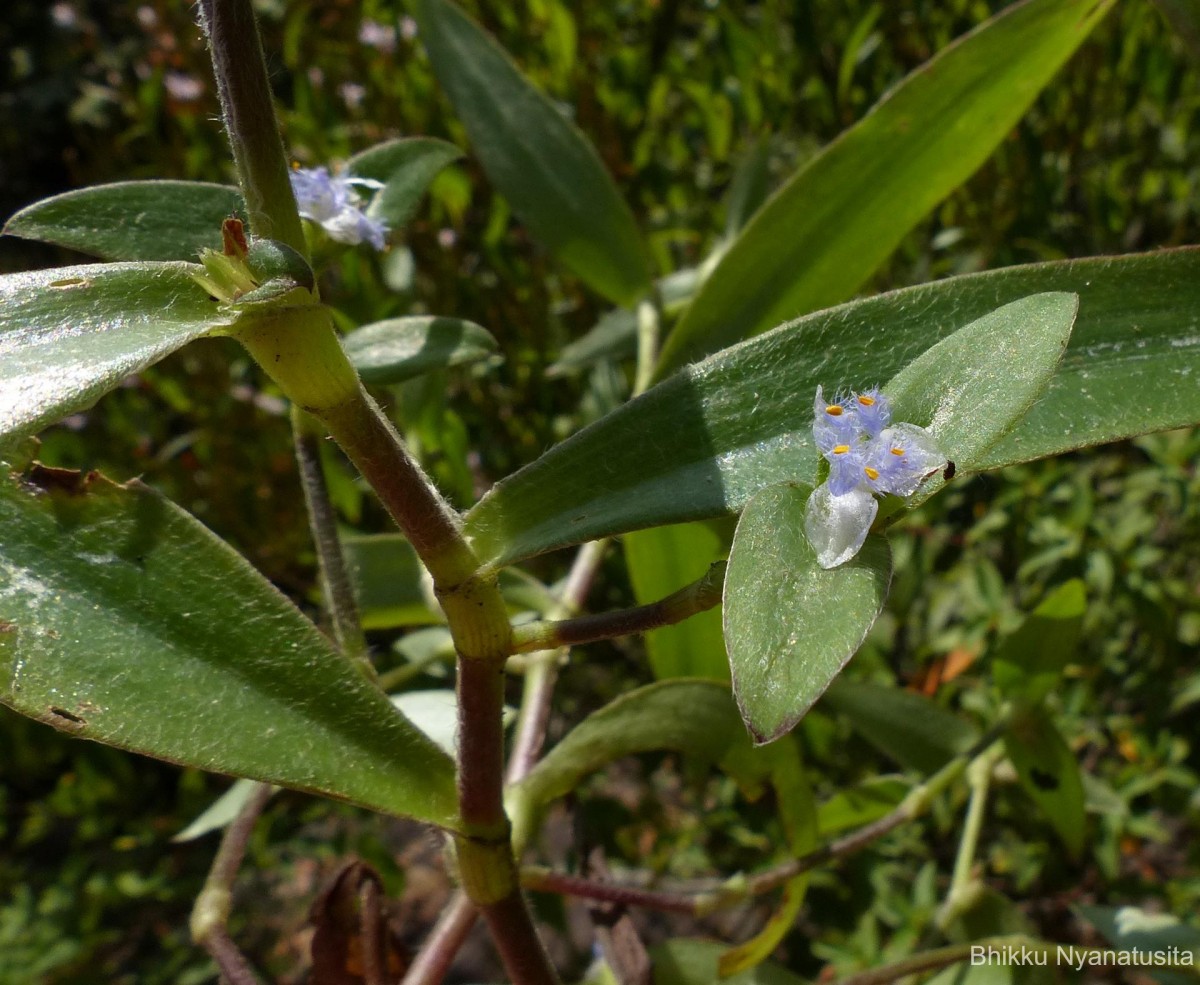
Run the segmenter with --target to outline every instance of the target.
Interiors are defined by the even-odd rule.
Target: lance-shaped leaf
[[[777,743],[768,749],[756,749],[756,755],[768,764],[769,774],[787,841],[787,855],[793,858],[804,856],[816,847],[818,829],[816,805],[811,785],[800,761],[797,743]],[[775,911],[757,934],[721,955],[718,966],[722,980],[762,965],[777,948],[794,926],[803,903],[811,873],[802,873],[785,883],[782,899]]]
[[[343,337],[343,346],[349,359],[366,382],[382,384],[399,383],[433,370],[479,361],[495,353],[498,344],[487,330],[470,321],[438,316],[410,316],[380,321],[362,327]]]
[[[979,167],[1006,136],[1046,84],[1111,7],[1111,0],[1030,0],[1009,8],[914,71],[864,118],[816,156],[762,207],[711,275],[665,344],[659,365],[663,373],[791,318],[843,301],[853,294],[923,216]]]
[[[556,745],[506,797],[514,825],[514,843],[522,845],[532,829],[533,817],[545,804],[572,791],[587,776],[621,757],[653,750],[674,750],[721,767],[739,780],[751,794],[756,794],[762,781],[786,766],[773,750],[752,749],[727,686],[711,681],[676,679],[642,687],[619,698],[589,716]],[[788,810],[793,810],[792,787],[787,790]],[[801,823],[799,807],[795,807],[797,824]]]
[[[221,224],[226,217],[245,214],[241,192],[233,186],[170,180],[127,181],[90,187],[54,196],[24,208],[8,220],[2,233],[52,243],[108,260],[195,260],[202,248],[221,249]]]
[[[1016,710],[1004,738],[1006,752],[1026,791],[1043,811],[1073,857],[1077,858],[1082,850],[1085,831],[1085,796],[1080,770],[1076,758],[1054,724],[1043,704],[1021,706]]]
[[[765,489],[746,506],[737,527],[728,563],[724,594],[724,630],[736,699],[744,721],[758,743],[771,742],[792,728],[826,689],[860,645],[883,607],[891,575],[891,551],[883,537],[869,535],[861,551],[850,561],[829,570],[821,567],[804,531],[805,508],[811,488],[800,484],[782,484]]]
[[[100,477],[16,462],[0,467],[0,703],[70,733],[177,763],[255,779],[346,800],[374,809],[453,827],[456,815],[453,761],[393,708],[386,696],[334,650],[312,624],[237,554],[184,512],[136,481],[120,486]]]
[[[462,152],[453,144],[432,138],[416,137],[387,141],[355,155],[346,162],[346,171],[353,176],[383,182],[383,187],[376,192],[367,210],[368,217],[381,220],[391,229],[399,228],[409,221],[433,179],[448,164],[462,156]]]
[[[726,555],[728,541],[708,524],[695,523],[661,527],[629,534],[623,540],[624,555],[635,597],[639,604],[647,604],[662,598],[702,576],[712,562]],[[652,630],[645,634],[645,644],[650,664],[656,678],[688,677],[714,679],[726,683],[729,679],[729,668],[723,640],[720,609],[712,608],[672,625]]]
[[[32,433],[70,413],[88,407],[127,376],[148,367],[194,339],[230,324],[231,318],[189,276],[200,267],[180,262],[78,266],[0,276],[0,438]]]
[[[1019,698],[1031,703],[1039,702],[1054,688],[1066,666],[1075,656],[1083,619],[1087,607],[1084,581],[1072,578],[1058,587],[1043,600],[1019,628],[999,643],[992,657],[993,677],[996,684],[1006,696]]]
[[[905,768],[932,774],[954,757],[967,751],[978,738],[978,731],[967,721],[923,695],[897,687],[842,679],[835,680],[825,694],[823,707],[830,707],[848,718],[853,728],[878,750]]]
[[[936,344],[898,373],[883,389],[893,402],[893,420],[907,421],[926,427],[944,455],[965,474],[976,471],[987,450],[1014,429],[1050,383],[1068,343],[1078,310],[1078,296],[1063,292],[1048,292],[1013,301],[978,319]],[[925,482],[914,499],[920,502],[941,486],[941,475]]]
[[[722,985],[808,985],[807,981],[771,961],[725,978],[718,970],[724,946],[712,941],[684,939],[671,939],[649,950],[653,958],[653,985],[711,985],[718,982]]]
[[[557,547],[649,526],[704,518],[737,511],[761,487],[792,480],[813,481],[816,456],[811,443],[812,401],[816,386],[865,388],[886,381],[943,338],[1006,303],[1039,292],[1061,291],[1080,295],[1079,315],[1067,350],[1046,391],[1011,433],[983,452],[973,467],[983,470],[1134,435],[1200,423],[1200,337],[1191,314],[1200,301],[1200,250],[1187,249],[1142,255],[1032,265],[955,278],[889,293],[811,315],[693,365],[592,425],[493,488],[468,515],[467,529],[484,560],[499,566]]]
[[[413,7],[421,38],[440,82],[465,125],[475,151],[489,177],[536,239],[594,289],[617,304],[631,305],[650,290],[650,262],[630,210],[610,178],[594,148],[547,96],[532,85],[495,41],[448,0],[417,0]]]

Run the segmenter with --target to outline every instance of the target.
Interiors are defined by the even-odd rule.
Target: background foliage
[[[984,874],[1046,938],[1084,940],[1073,903],[1134,904],[1192,914],[1200,904],[1196,850],[1200,612],[1200,438],[1177,432],[982,476],[935,499],[895,544],[897,576],[885,612],[849,669],[850,679],[923,691],[945,707],[982,718],[996,700],[989,664],[997,642],[1055,586],[1080,577],[1088,598],[1075,675],[1050,697],[1056,722],[1088,774],[1088,840],[1081,863],[1072,862],[1015,782],[998,792],[983,842]],[[660,273],[700,262],[737,214],[728,194],[737,165],[757,154],[769,188],[875,103],[887,87],[1003,4],[951,0],[568,4],[531,0],[521,4],[465,4],[594,141],[646,231]],[[906,240],[871,287],[882,289],[1014,263],[1145,249],[1197,241],[1197,78],[1181,42],[1147,2],[1126,2],[1102,25],[990,161]],[[208,845],[165,845],[227,782],[71,740],[1,710],[0,727],[0,982],[184,982],[209,980],[208,966],[186,941],[186,914],[207,863]],[[335,274],[351,321],[426,311],[464,316],[494,331],[505,358],[487,372],[456,371],[396,388],[412,444],[457,505],[468,506],[484,488],[629,394],[628,367],[607,359],[583,372],[545,376],[565,345],[592,327],[605,309],[528,240],[469,155],[442,173],[400,247],[377,259],[351,258]],[[16,1],[0,26],[0,213],[85,183],[147,177],[231,180],[207,59],[186,5]],[[143,478],[210,525],[302,605],[314,602],[313,566],[281,403],[230,342],[195,344],[44,435],[44,461]],[[393,135],[428,134],[466,145],[462,129],[437,89],[405,10],[392,2],[265,2],[259,8],[290,149],[302,164],[336,160]],[[767,808],[746,810],[728,781],[690,775],[676,760],[650,757],[591,780],[566,851],[603,846],[610,860],[683,877],[745,867],[780,836]],[[844,970],[904,953],[930,933],[963,804],[957,800],[831,873],[814,875],[809,913],[785,944],[789,966],[809,976],[830,960]],[[435,891],[405,879],[394,858],[412,837],[375,817],[284,795],[255,843],[262,890],[286,905],[241,908],[244,941],[260,965],[283,976],[297,967],[305,909],[316,884],[344,851],[367,856],[415,907]],[[798,730],[821,796],[900,767],[825,702]],[[586,648],[562,680],[556,731],[650,677],[640,641]],[[335,494],[345,521],[365,530],[387,530],[382,514],[335,460]],[[0,271],[69,261],[61,251],[0,239]],[[632,590],[616,555],[592,597],[596,608],[628,603]],[[721,927],[744,936],[761,913]],[[554,556],[534,566],[546,580],[560,573]],[[386,654],[395,632],[371,640]]]

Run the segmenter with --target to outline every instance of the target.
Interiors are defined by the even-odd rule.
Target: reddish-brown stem
[[[542,621],[524,624],[513,629],[513,652],[518,653],[574,645],[644,632],[680,622],[720,603],[725,562],[718,562],[698,581],[656,602],[633,608],[594,614],[558,621]]]
[[[468,828],[477,827],[487,830],[502,822],[503,812],[497,812],[496,805],[502,803],[504,734],[500,710],[503,706],[505,679],[503,662],[468,659],[460,659],[458,663],[459,739],[459,773],[458,780],[460,815]],[[492,833],[497,837],[507,837],[507,823]]]
[[[481,912],[489,928],[493,941],[512,980],[521,985],[560,985],[560,981],[552,966],[533,925],[529,908],[517,889],[515,893],[516,899],[481,907]]]
[[[457,517],[405,449],[397,433],[368,395],[360,390],[355,398],[320,412],[320,418],[373,489],[433,576],[437,586],[451,588],[468,579],[478,566],[462,536]]]
[[[510,784],[517,783],[527,775],[539,757],[549,722],[551,703],[556,682],[560,650],[535,654],[526,673],[518,723],[508,763],[506,780]],[[607,548],[608,540],[585,544],[577,553],[563,588],[558,607],[564,614],[577,612],[582,606]]]
[[[521,875],[522,885],[529,889],[572,896],[627,906],[635,906],[667,912],[672,912],[695,916],[697,912],[697,897],[693,895],[650,890],[540,869],[523,869]]]
[[[204,940],[203,945],[216,964],[224,981],[231,985],[261,985],[261,982],[224,928],[214,928]]]
[[[455,957],[474,924],[479,913],[464,892],[458,890],[453,896],[403,979],[402,985],[439,985],[446,976]]]
[[[321,463],[320,449],[324,431],[315,419],[293,405],[291,417],[296,457],[309,520],[310,530],[316,550],[321,585],[335,640],[344,655],[362,665],[370,673],[367,644],[363,632],[358,608],[337,529],[337,515],[329,496]]]
[[[193,940],[207,951],[232,985],[258,985],[258,980],[248,963],[227,933],[227,922],[232,895],[232,887],[241,864],[253,829],[272,792],[270,784],[259,784],[224,833],[204,886],[195,904],[190,923]]]

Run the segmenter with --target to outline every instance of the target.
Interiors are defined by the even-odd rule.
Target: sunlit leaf
[[[53,243],[107,260],[195,260],[202,248],[220,250],[222,221],[229,216],[244,215],[244,204],[239,189],[230,186],[173,180],[127,181],[95,186],[64,193],[27,206],[9,219],[3,230],[4,234]]]
[[[891,555],[886,540],[873,534],[855,558],[831,570],[821,567],[804,531],[804,515],[810,488],[796,483],[767,487],[747,505],[738,524],[730,554],[724,593],[724,629],[738,707],[757,743],[771,742],[792,728],[822,694],[860,645],[882,608],[891,576]]]
[[[452,760],[393,708],[386,696],[333,648],[312,624],[239,556],[194,519],[136,481],[121,486],[95,475],[5,462],[0,481],[0,702],[66,732],[184,765],[241,776],[351,801],[370,808],[452,826],[457,815]]]
[[[426,137],[400,138],[379,144],[355,155],[346,162],[346,172],[355,177],[372,179],[383,183],[383,187],[375,193],[367,210],[371,218],[381,220],[391,229],[401,228],[410,220],[432,181],[445,166],[463,155],[460,149],[448,142]]]
[[[709,525],[697,523],[656,528],[632,533],[623,538],[623,548],[636,600],[642,605],[654,602],[703,576],[711,563],[728,553],[725,543]],[[675,677],[703,677],[725,682],[729,681],[729,666],[724,644],[720,608],[714,608],[695,615],[679,623],[653,630],[645,634],[647,654],[655,676],[660,679]]]
[[[633,215],[613,183],[594,148],[549,98],[533,86],[496,42],[448,0],[418,0],[413,6],[420,36],[437,75],[467,129],[473,148],[489,177],[534,237],[594,289],[617,304],[631,305],[650,290],[650,265]]]
[[[1064,668],[1074,657],[1086,607],[1085,586],[1080,579],[1072,579],[1057,588],[1044,599],[1017,630],[999,643],[992,661],[994,679],[1003,692],[1011,696],[1017,695],[1029,702],[1036,703],[1046,696],[1058,681]]]
[[[343,337],[343,346],[351,362],[367,383],[394,384],[437,369],[466,364],[484,359],[495,353],[498,344],[487,330],[469,321],[439,316],[410,316],[370,323]]]
[[[1143,255],[1032,265],[949,279],[856,302],[803,318],[688,368],[569,439],[497,486],[468,514],[467,531],[487,563],[503,565],[551,549],[629,530],[737,512],[760,488],[785,481],[813,481],[816,457],[811,444],[812,401],[816,386],[861,388],[883,383],[949,334],[1011,301],[1049,291],[1079,294],[1080,308],[1070,344],[1049,386],[1015,429],[984,452],[973,466],[980,471],[1142,433],[1200,423],[1200,340],[1191,315],[1200,300],[1200,250],[1188,249]]]
[[[813,158],[761,208],[713,272],[663,348],[661,367],[666,372],[789,319],[844,301],[855,292],[917,222],[988,159],[1044,87],[1112,6],[1111,0],[1034,0],[1014,5],[937,54],[886,95],[869,114]]]
[[[232,321],[189,276],[200,267],[179,262],[76,266],[0,276],[0,437],[32,433],[72,412],[85,409],[129,375],[140,371],[191,341]]]

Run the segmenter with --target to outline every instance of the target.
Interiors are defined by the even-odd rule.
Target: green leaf
[[[493,355],[499,346],[487,329],[469,321],[439,316],[409,316],[372,323],[347,334],[343,339],[343,348],[365,382],[377,384],[399,383],[433,370],[475,362]]]
[[[680,939],[672,939],[650,949],[653,965],[653,985],[712,985],[719,982],[723,985],[806,985],[805,981],[773,962],[764,963],[728,978],[721,978],[718,972],[718,963],[724,949],[723,945],[708,941]]]
[[[817,815],[819,832],[826,837],[848,829],[862,827],[886,815],[898,806],[911,789],[911,784],[901,777],[886,775],[869,778],[854,786],[843,789],[819,805]],[[843,682],[835,681],[826,696]]]
[[[446,826],[456,823],[453,761],[392,707],[387,697],[335,651],[310,622],[231,549],[185,513],[137,481],[120,486],[100,477],[33,465],[19,472],[6,463],[0,466],[0,703],[69,733],[184,765],[275,783]]]
[[[486,173],[536,239],[594,289],[615,303],[631,306],[650,290],[650,262],[631,211],[611,180],[594,148],[548,97],[533,86],[496,42],[448,0],[416,0],[413,7],[421,38],[437,76],[463,122]]]
[[[1080,308],[1070,344],[1049,387],[1017,427],[974,463],[978,470],[1031,460],[1098,443],[1200,422],[1200,340],[1191,313],[1200,303],[1200,250],[1185,249],[1142,255],[1032,265],[948,279],[871,298],[812,315],[691,366],[556,447],[523,470],[497,484],[468,515],[467,529],[485,562],[500,566],[558,547],[636,529],[735,512],[762,487],[791,480],[813,481],[816,458],[811,441],[812,401],[816,386],[862,388],[886,381],[943,338],[1006,303],[1048,290],[1079,294]]]
[[[443,616],[431,608],[429,599],[422,589],[423,567],[409,542],[401,534],[378,534],[372,535],[344,534],[341,540],[359,609],[363,628],[370,630],[441,623]]]
[[[532,827],[532,814],[544,804],[575,789],[586,776],[619,757],[651,750],[671,749],[717,765],[738,779],[748,796],[757,797],[764,779],[772,786],[786,838],[786,852],[799,856],[815,847],[816,817],[811,789],[794,743],[782,743],[767,749],[751,748],[727,688],[710,681],[674,680],[640,688],[590,715],[541,761],[524,780],[509,791],[508,803],[514,820],[514,842],[523,846]],[[720,956],[722,975],[737,973],[762,961],[792,926],[809,878],[804,874],[788,883],[784,904],[758,936]]]
[[[1043,705],[1025,705],[1017,709],[1005,735],[1005,748],[1025,790],[1046,815],[1073,857],[1077,858],[1083,849],[1085,814],[1085,797],[1080,771],[1076,758],[1057,729]]]
[[[727,553],[725,543],[708,524],[696,523],[656,528],[627,535],[623,540],[624,553],[635,597],[640,605],[654,602],[703,576],[711,563]],[[712,608],[673,625],[653,630],[645,634],[647,652],[655,678],[697,677],[729,682],[729,665],[724,643],[720,608]]]
[[[231,186],[172,180],[122,182],[91,187],[61,194],[30,205],[13,215],[2,230],[4,234],[52,243],[109,260],[195,260],[202,249],[221,250],[221,228],[224,218],[245,214],[241,191]]]
[[[750,144],[736,166],[726,195],[725,208],[726,213],[724,235],[726,239],[733,240],[760,208],[768,196],[771,179],[770,172],[770,141],[765,138],[759,138]]]
[[[677,679],[645,686],[619,698],[587,717],[542,759],[524,779],[509,790],[506,801],[513,820],[515,845],[523,845],[532,830],[534,816],[545,804],[574,790],[587,776],[622,756],[656,750],[673,750],[721,767],[752,789],[776,761],[750,745],[728,688],[716,682]]]
[[[787,856],[793,858],[803,856],[816,848],[818,831],[816,807],[812,789],[800,759],[797,743],[787,742],[756,750],[756,756],[768,764],[769,774],[787,839]],[[778,906],[757,934],[721,955],[718,965],[719,974],[723,980],[762,964],[776,949],[793,927],[801,909],[811,873],[804,873],[790,880],[784,885],[783,897]]]
[[[447,165],[462,156],[461,150],[451,143],[429,137],[414,137],[387,141],[357,154],[346,162],[346,170],[353,176],[381,181],[384,187],[376,192],[367,210],[369,217],[383,221],[392,230],[402,227],[411,219],[433,179]]]
[[[258,781],[238,779],[206,809],[181,831],[170,839],[175,843],[183,843],[194,840],[214,831],[221,830],[228,826],[238,815],[248,802],[258,788]]]
[[[1059,680],[1063,670],[1075,654],[1086,606],[1085,586],[1081,580],[1073,579],[1059,586],[1044,599],[1017,630],[999,644],[992,662],[994,680],[1002,692],[1009,697],[1020,697],[1030,703],[1036,703],[1046,696]]]
[[[883,389],[892,399],[894,420],[907,421],[926,427],[948,459],[954,461],[963,476],[976,470],[985,453],[1016,426],[1047,387],[1066,349],[1078,309],[1078,296],[1063,292],[1036,294],[1005,305],[975,321],[933,346],[898,373]],[[940,475],[925,483],[914,498],[915,503],[927,498],[943,483]]]
[[[0,437],[30,434],[72,412],[87,408],[126,377],[142,370],[191,341],[231,323],[232,315],[222,311],[189,276],[200,267],[181,263],[76,266],[0,276]]]
[[[569,793],[583,778],[618,758],[650,750],[670,749],[683,752],[709,763],[720,763],[730,751],[747,745],[744,731],[727,688],[715,682],[676,680],[646,686],[622,696],[591,715],[566,735],[517,786],[522,796],[538,806]]]
[[[882,608],[891,576],[891,549],[881,536],[869,536],[856,558],[831,570],[821,567],[804,531],[804,513],[811,487],[785,483],[765,489],[746,506],[735,532],[724,587],[724,629],[735,694],[745,724],[759,744],[773,741],[791,729],[823,693],[862,642]]]
[[[637,313],[631,308],[616,308],[603,315],[596,324],[582,336],[564,347],[558,358],[547,370],[548,376],[557,376],[587,368],[603,358],[619,359],[634,356],[637,343]],[[677,271],[657,281],[655,287],[663,312],[669,315],[691,300],[705,275],[707,267],[688,267]]]
[[[935,772],[955,756],[967,751],[980,736],[971,724],[922,695],[896,687],[839,679],[826,692],[824,700],[831,707],[848,718],[855,730],[877,749],[905,768],[928,774]]]
[[[356,534],[346,533],[341,538],[364,629],[388,629],[406,626],[424,626],[444,622],[444,616],[435,603],[431,589],[424,586],[425,570],[408,540],[399,534]],[[499,579],[500,589],[511,614],[533,611],[542,616],[556,607],[559,600],[543,585],[517,568],[501,572]]]
[[[1176,969],[1158,966],[1148,975],[1164,985],[1186,985],[1197,980],[1196,966],[1200,964],[1200,929],[1193,924],[1185,923],[1169,913],[1151,913],[1133,906],[1115,907],[1083,904],[1075,907],[1081,916],[1098,929],[1113,947],[1121,951],[1139,949],[1142,953],[1155,952],[1176,957]]]
[[[1112,0],[1032,0],[1014,5],[939,53],[884,97],[870,113],[817,155],[762,207],[719,264],[665,344],[660,361],[660,373],[678,367],[790,318],[841,302],[852,295],[907,234],[942,199],[968,178],[1006,137],[1041,90],[1111,7]]]

